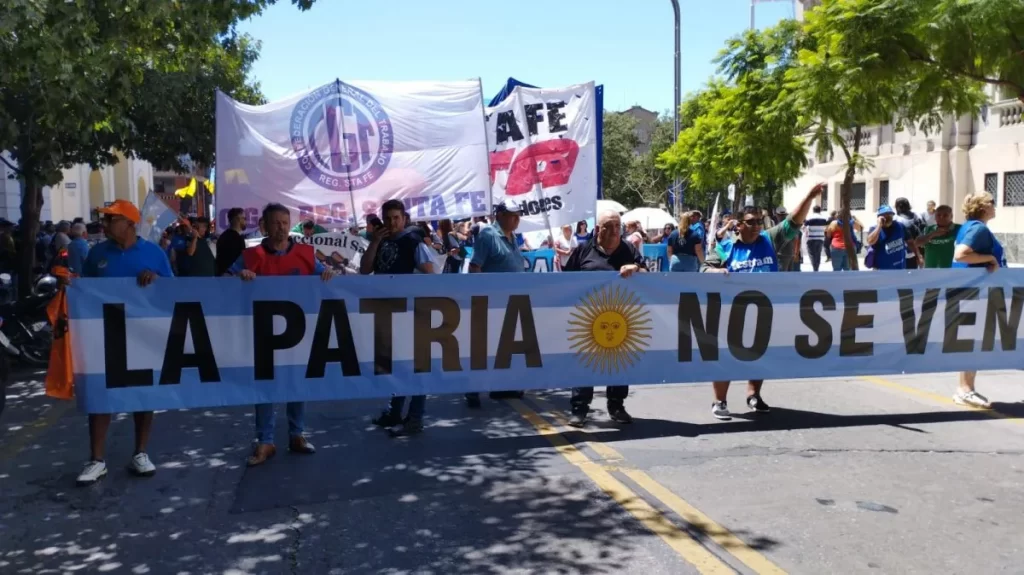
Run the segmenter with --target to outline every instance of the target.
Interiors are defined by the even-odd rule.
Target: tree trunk
[[[43,204],[42,191],[37,178],[32,175],[30,170],[24,171],[21,211],[22,220],[20,226],[21,240],[18,255],[18,281],[17,286],[19,299],[32,295],[37,238],[39,228],[41,208]]]
[[[848,166],[840,192],[840,218],[843,224],[843,230],[845,249],[848,259],[851,271],[859,271],[859,263],[853,237],[853,231],[850,203],[850,197],[853,180],[855,176],[855,170],[853,166]]]
[[[852,223],[852,216],[850,210],[850,197],[852,190],[852,186],[856,173],[856,166],[854,159],[858,157],[862,131],[861,126],[855,126],[854,131],[854,138],[852,154],[848,149],[844,149],[844,153],[847,158],[847,167],[841,192],[841,217],[844,224],[844,243],[851,271],[859,271],[859,263],[853,238],[854,229]]]

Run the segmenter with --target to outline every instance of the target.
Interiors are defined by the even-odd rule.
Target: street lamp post
[[[675,51],[674,52],[674,133],[673,140],[677,139],[680,131],[681,82],[681,42],[680,9],[678,0],[671,0],[674,12]],[[680,209],[679,205],[681,201],[680,194],[680,180],[675,178],[672,185],[672,193],[674,197],[673,207],[675,214],[679,215]]]

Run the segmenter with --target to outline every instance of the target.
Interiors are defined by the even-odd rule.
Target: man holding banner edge
[[[90,250],[81,273],[82,277],[134,277],[141,288],[151,284],[156,277],[174,277],[168,257],[159,246],[138,236],[137,230],[142,218],[138,208],[126,200],[115,200],[110,206],[97,209],[103,218],[107,240],[98,244]],[[88,415],[91,457],[76,480],[77,486],[91,485],[107,474],[105,459],[105,441],[112,418],[111,413],[97,413]],[[146,477],[154,475],[157,469],[147,455],[146,448],[152,427],[154,411],[133,412],[135,427],[135,446],[129,469],[135,475]],[[134,385],[130,382],[121,381],[125,385]]]
[[[743,209],[735,237],[722,239],[707,256],[700,272],[728,274],[732,272],[753,273],[780,272],[778,251],[796,238],[813,202],[827,185],[819,182],[805,197],[789,217],[767,230],[763,230],[763,221],[760,208],[748,205]],[[711,413],[718,419],[727,420],[732,418],[726,402],[730,381],[714,381],[713,385],[715,398]],[[749,380],[748,385],[747,406],[756,413],[768,413],[771,407],[761,398],[762,380]]]

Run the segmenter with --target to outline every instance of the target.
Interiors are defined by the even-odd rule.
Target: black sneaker
[[[424,428],[422,419],[416,418],[407,418],[402,424],[389,430],[389,434],[393,437],[404,437],[417,435],[423,432]]]
[[[625,424],[633,423],[633,419],[629,413],[621,405],[616,407],[609,407],[608,412],[610,419],[618,423]]]
[[[385,410],[377,417],[372,420],[373,424],[379,427],[386,428],[390,428],[402,424],[403,420],[400,414],[397,414],[389,410]]]
[[[466,395],[466,401],[467,407],[475,409],[481,408],[482,404],[480,398],[478,394],[472,394],[470,395]]]
[[[747,397],[747,404],[750,409],[757,413],[767,413],[771,411],[770,406],[758,395],[751,395]]]
[[[572,413],[568,421],[568,425],[577,428],[582,428],[585,426],[587,419],[587,413]]]

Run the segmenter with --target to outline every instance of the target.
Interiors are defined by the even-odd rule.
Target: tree
[[[720,78],[713,80],[699,93],[687,99],[682,107],[683,127],[675,144],[659,158],[659,166],[671,175],[687,178],[691,185],[704,190],[721,189],[735,183],[737,191],[735,209],[747,193],[790,182],[795,179],[806,165],[806,146],[799,131],[800,115],[792,102],[784,98],[784,76],[794,64],[799,31],[795,23],[786,22],[765,32],[751,31],[730,41],[718,59]]]
[[[117,0],[40,0],[33,2],[0,0],[0,70],[4,70],[0,93],[0,149],[10,153],[10,160],[2,159],[20,177],[23,189],[19,278],[19,294],[30,293],[43,186],[57,185],[62,177],[61,170],[82,162],[96,167],[117,162],[115,151],[152,161],[157,167],[181,169],[177,158],[190,154],[209,165],[212,161],[214,125],[211,88],[218,87],[231,94],[255,100],[259,87],[245,85],[245,74],[257,51],[251,39],[237,33],[236,23],[260,13],[276,0],[228,0],[216,2]],[[308,9],[314,0],[291,0],[301,9]]]
[[[604,197],[625,204],[629,197],[628,188],[629,175],[634,159],[635,149],[639,142],[636,132],[636,120],[631,116],[622,113],[604,112],[602,158],[602,184]]]
[[[827,0],[808,13],[797,65],[787,70],[785,76],[786,96],[778,101],[786,109],[799,109],[803,119],[797,124],[806,130],[819,158],[830,157],[838,147],[847,164],[840,200],[841,220],[850,221],[850,190],[856,174],[870,167],[872,162],[860,152],[864,127],[891,123],[897,131],[912,126],[927,133],[940,127],[947,114],[959,115],[976,112],[986,99],[978,83],[953,77],[936,66],[927,65],[895,47],[921,43],[913,35],[921,33],[920,10],[917,2],[895,2],[888,0]],[[845,225],[846,243],[852,269],[857,269],[851,230]]]
[[[671,179],[656,166],[656,158],[671,146],[673,138],[673,120],[666,115],[660,115],[655,122],[648,151],[632,158],[621,192],[616,199],[629,208],[661,203],[665,198],[666,192],[671,186]]]
[[[893,44],[900,47],[911,60],[949,75],[1005,88],[1024,104],[1024,2],[1002,0],[950,0],[934,1],[916,0],[913,4],[916,9],[912,35],[896,35]]]

